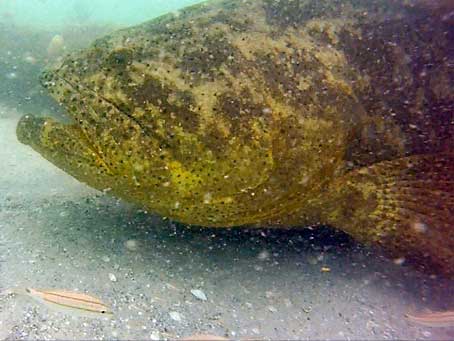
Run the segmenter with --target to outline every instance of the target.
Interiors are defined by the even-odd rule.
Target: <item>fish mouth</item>
[[[83,123],[90,122],[94,128],[98,122],[94,122],[90,120],[90,114],[95,111],[87,98],[96,98],[96,92],[74,76],[71,80],[64,76],[65,71],[65,66],[61,66],[54,69],[44,71],[41,75],[40,80],[41,85],[46,89],[54,100],[64,109],[64,113],[61,117],[57,117],[55,121],[76,130],[81,137],[87,147],[94,153],[99,156],[103,154],[94,144],[87,131],[87,127],[84,127]]]
[[[123,116],[128,120],[135,120],[128,113],[121,109],[121,103],[116,103],[102,95],[97,89],[95,85],[90,86],[85,78],[80,75],[71,73],[72,69],[66,65],[57,68],[43,72],[40,78],[41,84],[58,103],[64,108],[72,123],[80,127],[81,131],[85,131],[90,130],[97,125],[103,120],[102,113],[115,111],[119,116]]]
[[[61,110],[66,114],[43,117],[44,116],[25,115],[19,121],[16,128],[16,135],[19,142],[30,146],[52,162],[58,154],[66,154],[68,158],[84,160],[90,163],[90,158],[96,159],[95,163],[99,165],[107,171],[111,175],[112,171],[103,157],[103,154],[92,135],[89,128],[96,127],[97,122],[90,122],[91,126],[84,126],[83,122],[89,120],[84,118],[90,114],[93,110],[88,100],[83,100],[88,97],[87,92],[91,91],[85,87],[74,85],[75,81],[69,81],[60,74],[60,69],[44,71],[40,78],[41,85],[48,90],[50,94],[64,110]],[[77,145],[77,148],[71,148],[70,145]],[[87,155],[92,155],[88,159]]]
[[[63,120],[59,120],[61,123],[73,123],[77,125],[76,117],[78,112],[82,112],[83,109],[88,109],[80,107],[82,102],[86,107],[86,103],[82,101],[83,92],[79,89],[86,87],[78,84],[81,84],[80,80],[75,80],[71,81],[62,75],[61,67],[53,70],[47,70],[42,73],[39,80],[42,87],[46,89],[50,95],[58,104],[64,108],[64,115],[68,120],[70,122],[64,122]],[[70,105],[69,98],[73,105]]]
[[[111,187],[113,172],[111,168],[103,159],[101,154],[97,152],[95,146],[84,135],[82,130],[76,124],[63,124],[48,117],[38,117],[30,115],[24,115],[17,124],[16,133],[18,141],[30,147],[56,166],[80,181],[89,185],[94,188],[101,190]]]
[[[77,123],[72,115],[71,116],[68,108],[63,108],[66,110],[59,110],[58,114],[38,115],[27,114],[21,117],[18,122],[16,128],[16,136],[19,142],[26,145],[36,145],[41,140],[43,129],[49,121],[57,122],[63,125],[68,126],[73,125],[77,128]],[[42,73],[39,79],[41,85],[48,90],[56,86],[56,79],[58,79],[58,69],[54,70],[49,70]],[[61,104],[55,96],[53,96],[52,91],[49,91],[53,98]]]
[[[63,109],[58,112],[58,114],[38,115],[27,114],[21,117],[18,122],[16,128],[16,137],[20,143],[27,145],[39,147],[42,143],[44,138],[46,127],[52,127],[51,129],[57,126],[61,129],[68,128],[68,132],[71,131],[77,138],[81,135],[83,136],[84,132],[74,115],[68,107],[64,105],[60,99],[51,91],[49,91],[51,95]],[[45,81],[40,78],[42,86],[48,89],[56,86],[56,83],[52,81]],[[94,151],[93,146],[88,139],[82,139],[86,147]],[[52,78],[58,77],[57,74],[52,72]],[[82,95],[74,88],[72,88],[73,92]],[[47,77],[50,72],[47,72],[43,77]]]

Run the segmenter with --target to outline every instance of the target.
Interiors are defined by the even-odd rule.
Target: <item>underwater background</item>
[[[48,101],[48,95],[41,96],[42,89],[38,82],[39,75],[44,65],[50,65],[66,53],[88,46],[93,40],[117,29],[142,22],[196,3],[201,1],[188,0],[150,1],[111,1],[107,0],[99,1],[73,0],[69,1],[59,0],[1,0],[0,5],[0,43],[2,48],[0,52],[0,97],[4,102],[13,103],[16,107],[35,108],[43,105],[46,109],[52,102]]]
[[[23,25],[40,28],[48,27],[64,26],[69,23],[74,24],[85,24],[89,23],[122,25],[123,26],[137,24],[163,14],[174,11],[183,7],[200,2],[200,0],[166,0],[158,1],[136,0],[123,1],[121,0],[98,0],[94,1],[86,0],[3,0],[0,4],[0,12],[3,17],[2,21],[12,24]]]
[[[63,172],[16,139],[16,128],[19,118],[26,113],[64,118],[65,112],[46,92],[38,80],[42,71],[66,54],[89,46],[94,40],[118,29],[137,24],[203,1],[185,0],[0,0],[0,340],[61,339],[123,339],[174,340],[197,334],[236,339],[426,339],[452,340],[454,335],[453,325],[437,327],[413,324],[405,316],[422,311],[453,311],[454,284],[452,280],[419,272],[399,259],[390,259],[381,250],[359,244],[343,233],[329,228],[299,230],[245,229],[201,229],[174,222],[90,188]],[[112,308],[114,314],[112,318],[79,316],[70,309],[56,310],[29,297],[9,293],[28,287],[78,291],[97,297]]]

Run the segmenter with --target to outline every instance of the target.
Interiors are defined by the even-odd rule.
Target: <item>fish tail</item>
[[[438,273],[454,278],[454,152],[418,155],[379,163],[351,172],[338,181],[333,187],[332,207],[328,215],[329,224],[340,227],[354,237],[361,241],[381,244],[400,263],[407,262],[415,264],[427,272]]]

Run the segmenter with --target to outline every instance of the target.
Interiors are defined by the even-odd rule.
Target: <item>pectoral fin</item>
[[[391,161],[383,162],[348,174],[333,186],[331,202],[332,208],[329,215],[330,224],[340,227],[357,239],[366,242],[379,243],[394,256],[420,265],[430,272],[440,272],[450,277],[454,277],[454,153],[446,153],[413,156]]]

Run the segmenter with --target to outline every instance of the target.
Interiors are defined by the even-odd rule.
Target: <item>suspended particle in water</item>
[[[272,109],[270,108],[264,108],[262,111],[263,114],[268,115],[272,113]]]
[[[24,61],[30,64],[35,65],[37,63],[37,59],[33,56],[31,55],[27,55],[24,57]]]
[[[405,258],[404,257],[400,257],[398,258],[397,258],[393,260],[394,264],[399,265],[403,265],[405,261]]]
[[[11,79],[16,79],[17,77],[17,73],[13,72],[11,72],[7,74],[6,77],[8,79],[13,80]]]
[[[270,253],[266,250],[264,250],[260,252],[257,257],[259,260],[264,261],[268,259],[269,259],[270,255]]]
[[[412,229],[418,233],[426,233],[428,229],[427,225],[422,222],[418,221],[417,221],[412,224]]]
[[[204,202],[205,204],[209,204],[211,202],[212,198],[212,197],[211,193],[207,192],[206,194],[205,192],[204,198]]]

